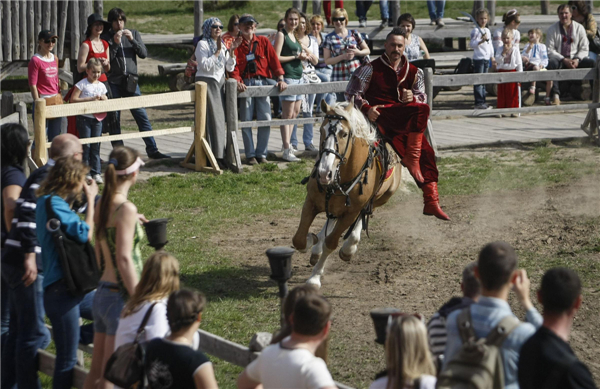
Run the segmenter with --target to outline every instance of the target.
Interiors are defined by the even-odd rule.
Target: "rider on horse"
[[[424,89],[423,71],[410,64],[404,55],[405,39],[403,30],[396,28],[388,34],[385,44],[385,54],[372,62],[364,64],[354,72],[346,91],[346,99],[350,101],[354,96],[354,104],[371,122],[375,122],[381,135],[394,149],[402,159],[402,163],[409,171],[424,194],[424,206],[423,213],[445,220],[451,220],[440,207],[437,188],[438,174],[434,151],[424,135],[429,117],[430,111]]]

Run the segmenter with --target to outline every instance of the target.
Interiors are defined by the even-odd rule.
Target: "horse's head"
[[[352,147],[352,129],[349,119],[351,116],[353,108],[353,100],[348,103],[339,103],[334,106],[328,106],[324,99],[321,103],[322,110],[326,115],[321,127],[321,135],[320,160],[318,166],[318,180],[320,184],[326,186],[332,184],[335,179],[336,173],[339,169],[347,160],[350,155]]]

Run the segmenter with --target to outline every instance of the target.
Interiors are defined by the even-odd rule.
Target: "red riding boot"
[[[424,179],[421,172],[419,163],[421,154],[422,140],[423,134],[416,132],[411,132],[408,136],[407,142],[403,159],[402,160],[402,165],[406,167],[409,172],[418,183],[423,183]]]
[[[424,204],[423,215],[433,215],[440,219],[445,220],[450,220],[449,215],[445,214],[439,205],[439,197],[436,182],[432,182],[426,184],[422,186],[424,200]]]

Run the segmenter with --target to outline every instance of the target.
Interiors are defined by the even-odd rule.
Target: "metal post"
[[[542,0],[540,1],[541,9],[541,14],[544,15],[548,15],[549,13],[549,0]]]
[[[201,0],[195,0],[194,3],[194,35],[197,37],[201,35],[202,34],[203,14],[203,1]]]
[[[489,15],[489,20],[488,24],[490,27],[495,25],[495,20],[496,4],[496,0],[487,0],[487,4],[486,8],[488,9]]]

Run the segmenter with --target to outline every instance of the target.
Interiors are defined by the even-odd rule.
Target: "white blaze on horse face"
[[[318,172],[319,180],[320,184],[324,185],[328,185],[332,183],[334,178],[334,168],[333,164],[334,164],[336,158],[335,154],[331,153],[324,153],[323,150],[336,150],[335,137],[327,135],[318,168]],[[327,127],[321,129],[326,132],[327,134],[331,126],[337,127],[337,120],[335,120],[328,122]]]

